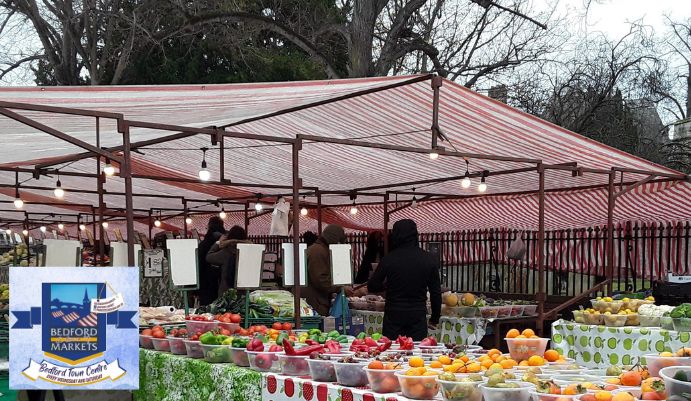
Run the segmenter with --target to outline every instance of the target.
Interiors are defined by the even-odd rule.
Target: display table
[[[211,364],[204,361],[155,351],[140,349],[140,390],[133,392],[135,401],[253,401],[260,400],[262,379],[260,373],[230,364]]]
[[[263,374],[262,385],[262,401],[406,401],[410,400],[399,393],[382,394],[373,392],[367,387],[344,387],[334,383],[328,383],[314,382],[308,378],[298,377],[290,377],[274,374]],[[435,399],[441,400],[441,396],[438,395]]]
[[[428,333],[434,335],[440,341],[447,343],[466,344],[470,345],[479,343],[486,333],[487,320],[482,318],[457,318],[442,316],[437,331]],[[362,317],[364,324],[366,333],[370,335],[377,332],[381,333],[382,329],[384,312],[369,311],[361,310],[351,310],[351,316],[356,317]]]
[[[602,368],[618,364],[628,365],[635,364],[638,358],[646,354],[652,354],[666,351],[673,352],[682,347],[691,347],[691,333],[665,330],[659,328],[639,327],[612,327],[585,325],[562,320],[552,323],[552,342],[551,347],[570,358],[574,358],[577,364],[592,368]]]

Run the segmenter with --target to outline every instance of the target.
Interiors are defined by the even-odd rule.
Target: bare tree
[[[134,53],[153,47],[163,48],[170,40],[197,35],[204,41],[215,40],[243,51],[249,39],[264,38],[269,41],[290,43],[321,67],[328,78],[386,75],[394,71],[436,71],[472,86],[482,77],[532,59],[541,52],[529,50],[534,35],[522,32],[541,29],[514,5],[506,6],[497,1],[490,2],[438,0],[341,0],[337,2],[282,0],[260,0],[253,2],[202,0],[191,2],[176,0],[146,0],[139,2],[123,0],[48,1],[26,0],[0,0],[0,12],[5,21],[28,25],[40,44],[32,53],[13,56],[1,61],[0,78],[28,62],[39,72],[50,71],[51,82],[67,85],[84,84],[116,84],[122,81]],[[443,39],[443,31],[451,26],[464,31],[456,24],[469,24],[466,34]],[[422,69],[407,67],[410,57],[424,57],[426,66]],[[512,44],[504,49],[497,45],[507,40]],[[0,35],[5,35],[6,24],[1,24]],[[464,39],[462,47],[451,44]]]

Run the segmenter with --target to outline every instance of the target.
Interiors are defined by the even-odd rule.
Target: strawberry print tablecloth
[[[300,377],[290,377],[274,374],[263,374],[262,383],[262,397],[261,401],[409,401],[409,399],[398,393],[386,394],[373,393],[368,387],[362,387],[354,388],[341,386],[335,383],[325,383],[315,382],[308,378]],[[440,396],[436,397],[441,400]]]

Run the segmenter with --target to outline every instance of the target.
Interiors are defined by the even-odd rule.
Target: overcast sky
[[[600,31],[605,32],[613,39],[620,38],[629,31],[628,23],[642,19],[644,24],[652,26],[659,35],[665,29],[664,16],[669,15],[676,19],[691,17],[691,0],[592,0],[587,17],[587,26],[579,27],[591,31]],[[581,14],[584,10],[584,5],[587,0],[561,0],[559,4],[559,10],[570,11],[570,14]],[[552,1],[544,0],[536,0],[536,6],[546,7]]]

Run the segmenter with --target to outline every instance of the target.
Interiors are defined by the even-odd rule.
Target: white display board
[[[128,262],[128,248],[127,243],[117,242],[111,242],[110,246],[112,250],[111,259],[111,265],[116,267],[125,266],[131,266]],[[137,244],[134,244],[134,254],[138,256],[141,249],[141,245]]]
[[[255,289],[260,287],[262,274],[265,245],[259,244],[247,244],[237,243],[238,257],[236,271],[236,289]]]
[[[79,266],[79,257],[82,247],[80,241],[74,240],[66,240],[46,239],[42,241],[45,248],[45,266],[56,267],[75,267]]]
[[[172,285],[176,287],[181,287],[198,286],[198,264],[197,253],[198,241],[194,239],[170,239],[166,241],[168,250],[169,260],[169,268]]]
[[[287,287],[295,285],[294,272],[294,247],[292,243],[281,243],[283,262],[283,285]],[[299,249],[300,257],[299,261],[300,267],[300,286],[307,286],[307,280],[306,255],[307,244],[303,243],[299,243]]]
[[[333,244],[329,246],[331,258],[332,279],[333,285],[341,286],[344,285],[351,285],[353,281],[353,272],[351,252],[351,244]]]

